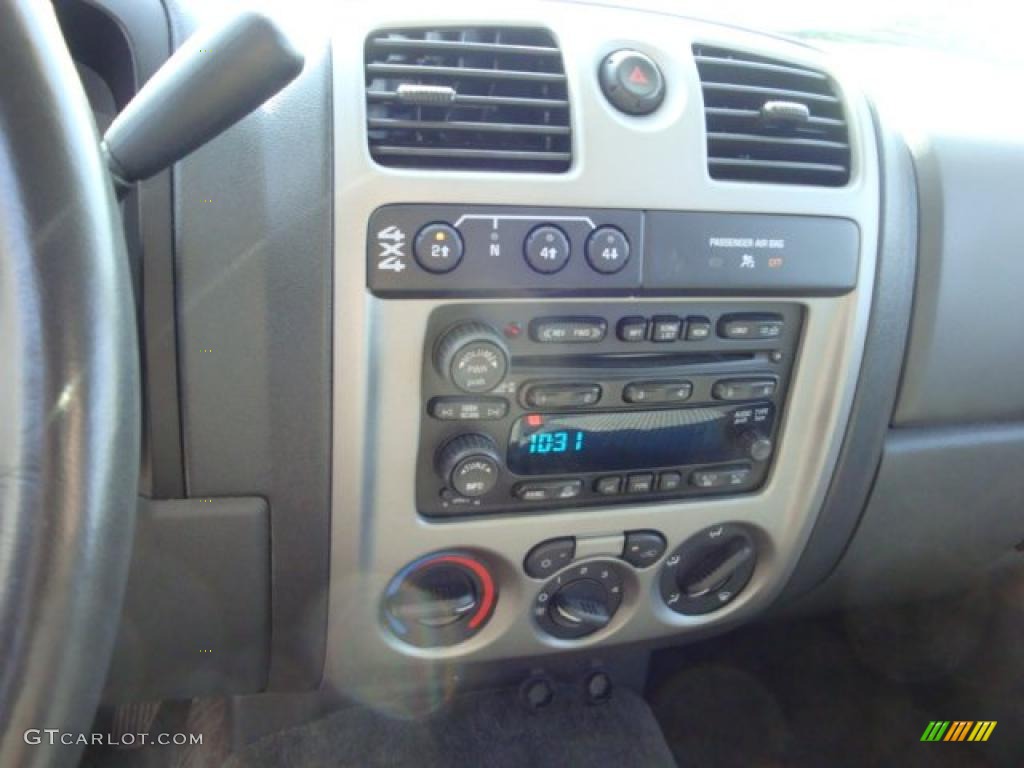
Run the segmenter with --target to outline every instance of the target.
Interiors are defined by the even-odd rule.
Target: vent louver
[[[365,54],[369,146],[372,157],[381,165],[419,168],[543,172],[564,172],[571,164],[571,133],[567,85],[561,54],[550,32],[530,28],[465,27],[455,28],[382,30],[367,39]]]
[[[713,179],[827,186],[844,186],[850,178],[850,152],[848,132],[843,106],[834,83],[825,73],[789,62],[698,44],[693,48],[702,86],[707,134],[708,170]]]

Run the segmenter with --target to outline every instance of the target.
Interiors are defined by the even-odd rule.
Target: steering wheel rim
[[[0,71],[14,74],[0,91],[0,367],[0,564],[0,765],[36,766],[74,764],[82,746],[48,738],[43,728],[73,735],[88,731],[102,690],[117,630],[131,550],[140,450],[139,371],[132,287],[119,217],[88,105],[48,0],[0,0]],[[24,732],[39,728],[40,744]]]

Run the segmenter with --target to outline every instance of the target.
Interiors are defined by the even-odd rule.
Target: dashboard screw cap
[[[555,697],[554,687],[550,678],[546,675],[541,673],[532,675],[525,680],[520,687],[520,697],[526,708],[532,711],[539,711],[552,703]]]

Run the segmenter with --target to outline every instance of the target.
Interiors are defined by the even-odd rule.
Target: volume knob
[[[455,438],[445,445],[438,455],[437,463],[439,472],[449,486],[462,496],[469,497],[480,497],[490,492],[496,485],[500,470],[500,458],[497,447],[491,438],[477,434],[467,434]]]
[[[436,348],[434,358],[435,366],[440,374],[451,381],[457,388],[470,393],[484,393],[492,390],[502,382],[508,370],[508,353],[506,345],[500,335],[490,327],[481,323],[469,322],[455,326],[444,335]]]

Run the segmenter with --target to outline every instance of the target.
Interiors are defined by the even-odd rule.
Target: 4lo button
[[[594,230],[588,238],[586,246],[586,257],[589,264],[595,271],[604,274],[614,274],[620,271],[625,267],[630,255],[630,244],[624,233],[616,227],[610,226],[603,226]]]

